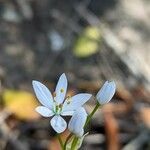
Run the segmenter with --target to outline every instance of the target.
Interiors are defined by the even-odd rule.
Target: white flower
[[[54,98],[51,93],[46,86],[41,83],[37,81],[34,81],[32,82],[35,93],[39,101],[43,106],[38,106],[36,109],[36,111],[45,117],[49,117],[53,116],[53,117],[50,122],[51,125],[56,132],[59,133],[63,132],[66,129],[67,125],[66,121],[60,116],[66,116],[70,115],[72,116],[74,112],[86,102],[89,100],[92,95],[90,94],[84,93],[78,94],[72,97],[68,97],[65,99],[67,88],[67,79],[64,73],[60,76],[60,77],[58,82],[54,93]]]
[[[75,112],[72,117],[69,123],[68,127],[69,131],[70,131],[76,135],[78,137],[82,137],[84,133],[84,126],[87,118],[87,114],[84,108],[82,107],[78,109],[79,110]]]
[[[102,87],[97,94],[96,97],[98,101],[101,105],[108,103],[110,101],[114,95],[116,90],[116,85],[114,81],[110,82],[106,81]]]

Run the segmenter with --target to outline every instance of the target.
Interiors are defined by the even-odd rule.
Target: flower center
[[[62,110],[62,106],[64,105],[60,104],[58,105],[56,105],[55,109],[55,113],[59,115],[60,114]]]

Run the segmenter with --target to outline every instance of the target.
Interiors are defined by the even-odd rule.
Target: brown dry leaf
[[[140,117],[142,121],[142,123],[143,121],[145,125],[149,128],[150,128],[150,107],[143,107],[142,109],[141,107],[140,113]]]
[[[127,113],[128,113],[128,109],[126,105],[127,104],[125,104],[122,102],[118,102],[117,104],[115,103],[109,103],[106,105],[104,105],[102,109],[106,112],[109,112],[107,113],[111,112],[116,115],[118,116],[119,115],[123,115]]]
[[[117,90],[116,95],[117,98],[125,102],[126,104],[126,106],[129,112],[133,107],[133,105],[135,101],[133,98],[133,96],[129,90],[128,90],[124,87],[120,85]]]
[[[118,133],[119,133],[119,129],[118,124],[115,118],[111,112],[106,112],[108,111],[103,110],[104,117],[105,131],[106,129],[107,143],[108,147],[106,148],[109,150],[119,150],[120,148]]]
[[[133,88],[132,94],[133,92],[133,96],[136,100],[136,98],[141,99],[146,102],[150,102],[150,98],[149,100],[150,95],[150,91],[147,89],[142,85],[138,85],[137,88],[136,86],[134,90]]]
[[[24,120],[35,120],[39,118],[40,117],[38,113],[35,112],[35,109],[38,105],[38,103],[34,96],[30,93],[25,91],[6,90],[5,90],[2,95],[4,103],[5,106],[7,110],[11,112],[18,118]]]
[[[93,92],[98,91],[100,87],[102,84],[99,84],[99,81],[95,80],[96,81],[79,81],[79,83],[77,85],[78,88],[84,90],[90,91]]]

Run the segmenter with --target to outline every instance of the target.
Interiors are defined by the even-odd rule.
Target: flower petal
[[[65,116],[72,116],[73,115],[75,111],[65,111],[60,113],[62,114],[60,115]]]
[[[69,104],[67,100],[67,98],[65,101],[63,105],[62,111],[63,113],[67,111],[73,111],[79,108],[90,99],[92,95],[87,93],[80,93],[82,94],[78,94],[70,98]]]
[[[57,133],[61,133],[66,129],[67,125],[66,121],[59,115],[55,115],[51,120],[50,122],[52,127],[53,127],[53,128]]]
[[[56,102],[59,104],[61,104],[63,102],[66,95],[67,86],[68,82],[67,84],[67,79],[65,73],[63,73],[60,77],[57,84],[55,92],[56,93],[56,97],[54,98],[56,98]]]
[[[84,108],[82,107],[80,108],[79,109],[79,110],[75,112],[69,122],[68,127],[69,131],[70,131],[76,135],[76,136],[81,137],[82,137],[82,136],[84,133],[84,129],[83,129],[87,118],[87,114]]]
[[[42,106],[38,106],[35,110],[43,116],[46,117],[50,117],[54,115],[54,112],[46,107]]]
[[[79,137],[82,137],[84,133],[84,129],[83,128],[81,129],[76,131],[76,135]]]
[[[96,97],[98,101],[101,105],[108,103],[110,101],[114,95],[116,90],[116,85],[114,81],[110,82],[106,81],[102,87],[97,94]]]
[[[44,106],[49,108],[50,109],[54,108],[53,107],[53,98],[51,93],[46,86],[41,83],[38,81],[34,81],[36,80],[32,81],[33,88],[35,92],[36,96],[41,104],[44,105]]]

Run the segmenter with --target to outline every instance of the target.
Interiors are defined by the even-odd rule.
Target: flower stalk
[[[76,137],[75,137],[73,141],[71,146],[71,150],[76,150],[76,146],[78,142],[78,139],[80,138]]]
[[[60,134],[57,134],[57,137],[60,144],[62,150],[63,150],[64,144],[63,146],[63,142],[61,138]]]
[[[73,135],[73,133],[70,133],[67,138],[64,144],[63,150],[67,150],[66,149],[67,144],[72,137]]]
[[[91,115],[88,115],[86,122],[84,126],[84,128],[86,128],[93,116],[97,110],[100,106],[101,105],[97,102],[96,106],[95,107],[91,113],[89,114]]]

